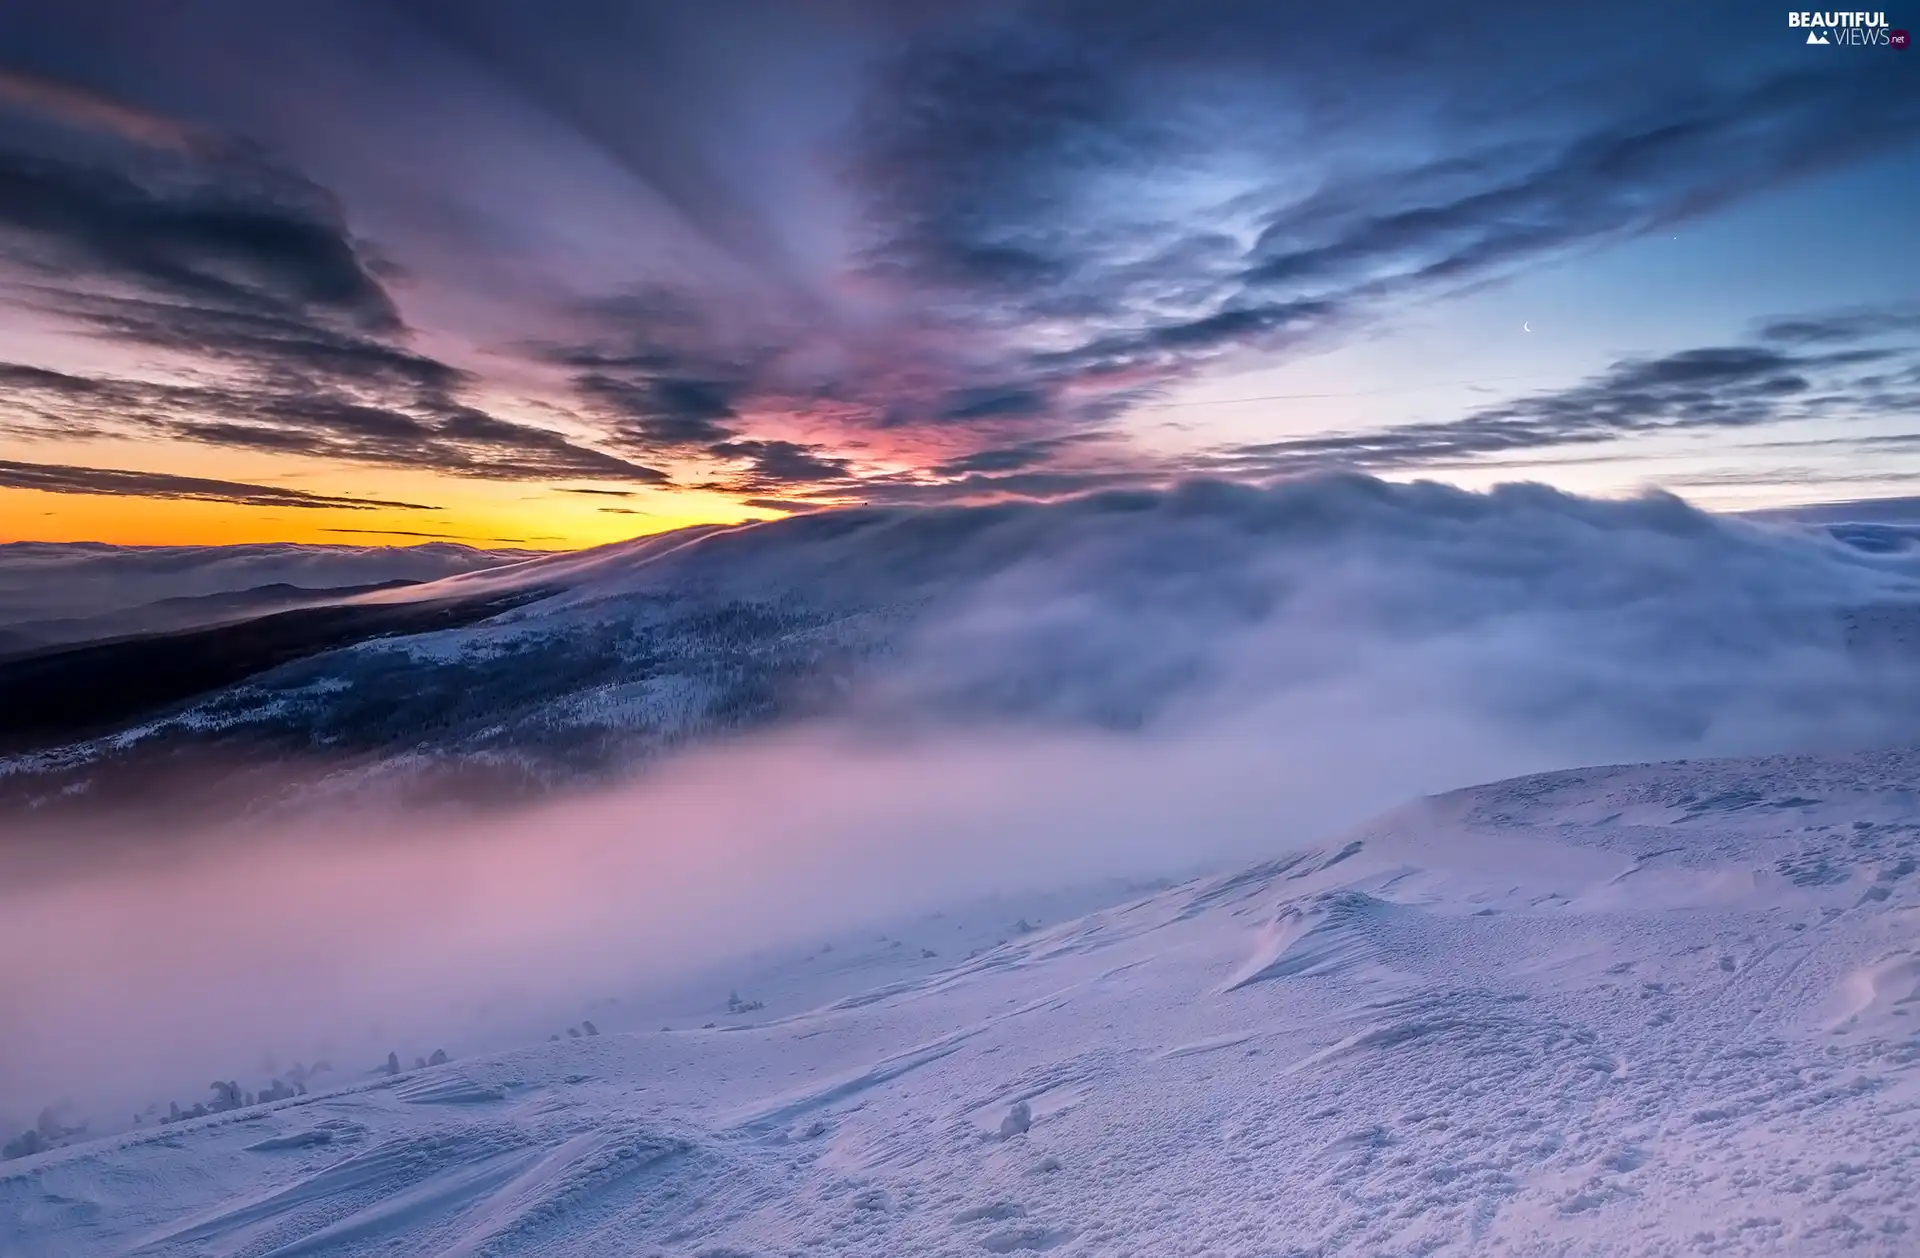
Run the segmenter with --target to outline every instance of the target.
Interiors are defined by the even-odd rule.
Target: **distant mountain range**
[[[15,656],[59,646],[143,635],[155,635],[255,618],[302,607],[338,603],[359,595],[418,584],[415,580],[395,579],[364,584],[314,588],[279,582],[238,590],[167,598],[96,615],[23,621],[0,628],[0,656]]]

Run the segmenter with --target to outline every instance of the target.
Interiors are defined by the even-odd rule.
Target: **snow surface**
[[[1920,1245],[1920,751],[1663,764],[1534,776],[1422,800],[1314,850],[1155,891],[1107,889],[1094,911],[998,939],[1006,921],[927,919],[832,972],[827,952],[771,959],[737,986],[763,1009],[667,1029],[602,1020],[606,1031],[46,1152],[0,1167],[0,1255],[15,1256],[565,1255],[890,1255],[1913,1254]],[[946,936],[982,941],[961,956]]]

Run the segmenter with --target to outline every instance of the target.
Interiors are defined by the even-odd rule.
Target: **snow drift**
[[[1920,852],[1920,754],[1907,751],[1704,762],[1558,773],[1470,789],[1400,809],[1326,843],[1225,875],[1126,891],[945,961],[915,959],[967,935],[964,907],[857,941],[869,964],[820,986],[821,954],[743,960],[733,977],[771,1006],[666,1026],[636,1010],[607,1012],[602,1033],[339,1080],[340,1086],[0,1163],[0,1250],[25,1257],[244,1255],[736,1255],[808,1252],[852,1258],[908,1253],[1587,1254],[1910,1255],[1920,1046],[1913,1023]]]

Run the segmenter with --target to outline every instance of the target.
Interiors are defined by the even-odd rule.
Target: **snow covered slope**
[[[57,1150],[0,1166],[0,1251],[11,1258],[320,1255],[892,1255],[1913,1254],[1920,1237],[1920,752],[1660,764],[1533,776],[1420,801],[1311,852],[1145,894],[1019,935],[964,961],[929,963],[909,935],[896,972],[802,1010],[776,998],[790,963],[742,983],[771,1004],[708,1028],[628,1026]]]

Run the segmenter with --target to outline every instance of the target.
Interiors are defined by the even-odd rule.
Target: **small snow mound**
[[[954,1224],[959,1225],[975,1222],[1004,1222],[1011,1219],[1023,1217],[1026,1212],[1025,1207],[1017,1203],[1002,1201],[964,1209],[954,1217]]]
[[[243,1239],[276,1240],[279,1248],[301,1243],[310,1250],[403,1228],[425,1208],[440,1208],[481,1198],[527,1154],[528,1137],[511,1127],[471,1125],[457,1132],[432,1132],[389,1140],[321,1168],[265,1194],[243,1192],[169,1225],[128,1251],[132,1254],[193,1246],[192,1252],[231,1252]]]
[[[1842,980],[1830,1009],[1835,1013],[1827,1028],[1836,1033],[1857,1032],[1884,1039],[1904,1039],[1920,1033],[1920,952],[1902,951],[1851,972]]]
[[[394,1089],[394,1096],[406,1102],[416,1104],[479,1104],[502,1101],[506,1094],[500,1087],[481,1083],[456,1072],[437,1071],[431,1074],[404,1082]]]
[[[1191,894],[1177,920],[1189,920],[1218,906],[1242,901],[1257,895],[1284,877],[1303,868],[1311,869],[1313,860],[1324,853],[1303,852],[1264,862],[1232,875],[1203,881]]]
[[[1358,891],[1344,890],[1317,895],[1304,903],[1288,906],[1261,934],[1252,956],[1221,989],[1222,994],[1259,983],[1289,977],[1308,977],[1350,972],[1378,958],[1380,951],[1374,935],[1381,925],[1410,910]]]
[[[617,1122],[575,1135],[548,1149],[487,1197],[484,1208],[467,1217],[465,1233],[446,1250],[447,1258],[466,1258],[486,1252],[538,1252],[537,1236],[567,1217],[583,1217],[595,1206],[633,1194],[635,1177],[657,1178],[696,1150],[692,1142],[660,1132],[643,1123]]]
[[[982,1248],[994,1254],[1007,1254],[1019,1251],[1042,1252],[1053,1249],[1073,1238],[1076,1233],[1072,1229],[1037,1225],[1025,1225],[998,1230],[979,1241]]]
[[[336,1132],[325,1128],[316,1128],[267,1138],[244,1146],[244,1152],[266,1152],[301,1149],[330,1144],[336,1139]]]

